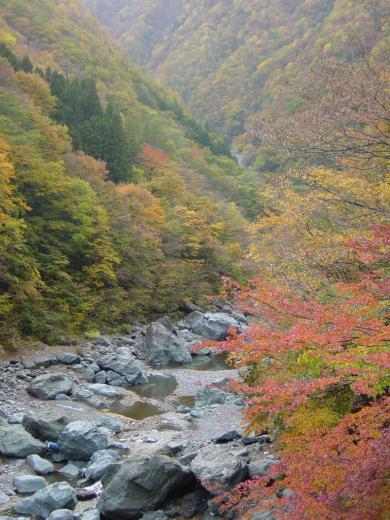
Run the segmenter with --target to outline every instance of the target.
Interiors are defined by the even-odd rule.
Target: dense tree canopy
[[[239,278],[244,276],[243,256],[247,246],[242,230],[248,225],[240,210],[253,217],[260,208],[247,203],[247,192],[255,199],[255,186],[243,186],[244,173],[228,155],[213,155],[225,153],[223,142],[213,137],[182,108],[177,98],[146,79],[109,41],[93,19],[83,11],[78,2],[33,1],[28,3],[12,0],[0,5],[1,18],[0,109],[1,158],[5,175],[1,182],[1,209],[2,243],[0,340],[10,347],[26,336],[55,342],[59,335],[125,327],[137,317],[177,311],[184,299],[201,300],[218,288],[219,275],[224,274]]]

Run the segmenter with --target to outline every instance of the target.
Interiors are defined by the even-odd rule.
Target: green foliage
[[[91,17],[85,15],[76,1],[33,0],[29,3],[13,0],[0,5],[2,32],[12,44],[12,49],[0,64],[0,135],[4,142],[1,158],[10,172],[0,190],[0,207],[6,216],[1,240],[0,299],[0,339],[10,345],[25,335],[50,342],[69,333],[121,330],[136,318],[176,312],[183,300],[193,299],[201,301],[209,294],[218,290],[220,276],[225,274],[241,279],[245,276],[242,261],[246,246],[243,230],[248,225],[239,208],[247,209],[246,190],[241,183],[245,174],[230,157],[221,140],[213,137],[181,108],[177,98],[148,80],[108,42]],[[32,72],[25,59],[25,71],[15,66],[19,45],[28,50],[35,67]],[[144,142],[153,157],[165,159],[151,166],[144,159]],[[127,183],[131,177],[137,184]]]
[[[106,24],[122,46],[136,62],[148,67],[164,84],[176,90],[195,114],[229,140],[245,134],[246,130],[263,117],[278,119],[300,108],[301,99],[294,94],[282,107],[280,102],[284,86],[300,77],[304,83],[303,67],[317,62],[320,56],[335,56],[350,61],[358,56],[359,51],[350,52],[349,45],[355,34],[361,35],[361,29],[376,32],[375,56],[379,58],[388,48],[388,2],[384,0],[336,0],[327,2],[320,0],[233,0],[227,8],[226,1],[196,2],[189,0],[175,0],[166,8],[166,0],[134,0],[107,4],[106,0],[84,0],[85,4]],[[242,144],[242,137],[239,137],[236,144]],[[376,31],[382,25],[383,31]],[[276,166],[271,164],[271,172]]]
[[[116,112],[110,103],[104,111],[97,92],[95,80],[91,79],[68,79],[57,72],[53,72],[49,68],[44,76],[50,84],[51,92],[57,99],[56,107],[52,114],[54,119],[59,123],[67,126],[72,139],[73,149],[83,151],[97,159],[104,160],[107,164],[109,172],[109,178],[115,182],[125,182],[131,180],[132,174],[132,160],[127,137],[124,130],[120,114]]]

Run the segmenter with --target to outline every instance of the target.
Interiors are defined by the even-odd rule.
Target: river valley
[[[56,347],[41,346],[40,352],[4,360],[1,364],[0,451],[0,518],[48,518],[56,520],[134,519],[157,520],[171,518],[230,518],[211,501],[246,478],[264,474],[276,460],[270,452],[270,438],[266,435],[245,434],[242,419],[243,400],[229,389],[229,380],[239,378],[239,371],[228,365],[224,355],[212,356],[209,348],[194,352],[194,345],[205,339],[223,340],[231,326],[243,329],[247,319],[226,306],[209,313],[195,311],[175,325],[167,317],[148,325],[135,327],[130,335],[103,336],[75,345]]]

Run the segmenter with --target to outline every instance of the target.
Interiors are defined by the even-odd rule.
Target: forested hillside
[[[194,111],[245,151],[251,167],[262,180],[259,193],[263,211],[250,229],[252,240],[250,254],[261,274],[249,286],[238,288],[233,280],[226,280],[226,296],[236,295],[239,306],[253,316],[252,323],[242,335],[233,335],[224,347],[234,362],[246,370],[245,381],[233,387],[247,399],[248,430],[272,432],[281,460],[271,469],[260,465],[252,479],[215,499],[222,517],[327,520],[385,520],[390,514],[389,493],[389,244],[390,193],[389,6],[385,1],[309,0],[192,1],[176,3],[174,19],[160,25],[163,2],[126,1],[111,11],[110,29],[136,61],[151,69],[163,83],[174,87]],[[87,1],[96,8],[100,0]]]
[[[109,10],[104,0],[85,0],[109,27],[124,48],[139,63],[149,68],[160,81],[176,90],[195,113],[223,135],[231,139],[244,134],[247,121],[257,114],[269,113],[270,107],[279,100],[281,89],[285,83],[299,75],[302,61],[306,65],[316,62],[320,55],[349,57],[345,49],[354,33],[362,27],[376,28],[382,24],[388,8],[386,1],[380,0],[258,0],[201,0],[195,1],[177,0],[173,2],[149,0],[144,1],[132,0],[112,2]],[[388,25],[381,32],[375,53],[381,54],[388,43]],[[277,107],[273,115],[279,116]]]
[[[253,189],[243,182],[244,174],[230,157],[222,141],[212,136],[184,110],[176,97],[160,88],[119,52],[114,43],[76,1],[34,0],[30,2],[9,0],[0,2],[0,54],[1,156],[3,176],[1,180],[1,279],[0,332],[3,344],[12,345],[25,335],[49,341],[73,332],[102,330],[128,323],[136,317],[176,311],[185,299],[201,299],[215,290],[220,274],[243,277],[242,257],[246,246],[243,230],[248,226],[244,216],[254,216],[259,209]]]

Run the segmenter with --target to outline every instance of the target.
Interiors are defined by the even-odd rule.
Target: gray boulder
[[[22,475],[14,477],[13,481],[13,485],[17,492],[21,494],[35,493],[37,491],[44,488],[46,486],[46,482],[44,478],[40,476],[30,475]]]
[[[15,509],[18,514],[30,515],[34,515],[44,519],[48,518],[51,513],[59,509],[65,509],[74,510],[77,503],[76,492],[67,482],[60,482],[45,487],[45,488],[38,491],[33,495],[17,503]]]
[[[107,429],[97,426],[96,423],[91,423],[83,421],[77,421],[69,424],[62,432],[58,440],[58,444],[60,451],[64,456],[66,458],[72,460],[89,460],[92,455],[97,451],[106,449],[109,445],[108,438],[109,433]]]
[[[119,419],[114,417],[104,416],[98,420],[96,424],[100,427],[106,428],[111,431],[117,434],[122,432],[124,429],[124,423]]]
[[[215,443],[220,444],[222,444],[230,442],[238,439],[241,438],[241,433],[236,430],[230,430],[228,431],[227,431],[215,438]]]
[[[172,364],[186,364],[191,363],[192,359],[190,352],[186,347],[184,341],[176,336],[168,330],[160,322],[154,322],[147,329],[144,341],[144,346],[143,353],[147,362],[153,366]]]
[[[206,339],[217,341],[222,341],[226,339],[230,328],[240,328],[240,324],[231,316],[223,313],[208,313],[204,314],[200,312],[196,311],[187,316],[186,323],[187,327],[193,332],[201,336]]]
[[[27,462],[32,469],[38,474],[40,475],[44,475],[49,474],[54,472],[54,465],[50,462],[49,461],[44,459],[38,455],[34,454],[35,455],[29,455],[27,458]]]
[[[62,510],[57,510],[52,512],[48,518],[48,520],[80,520],[80,515],[70,510],[66,509],[60,509]]]
[[[79,477],[80,473],[80,469],[74,464],[70,462],[58,471],[63,476],[69,479],[76,479]]]
[[[58,363],[66,365],[71,365],[75,364],[80,363],[81,359],[80,356],[74,353],[70,352],[62,352],[57,354],[56,358],[58,362]]]
[[[69,419],[60,413],[52,412],[40,412],[33,415],[25,415],[22,423],[25,429],[35,437],[36,437],[43,441],[56,441],[62,431],[69,423]]]
[[[85,474],[86,478],[92,481],[97,481],[101,479],[108,469],[112,464],[119,460],[119,456],[117,452],[113,450],[101,450],[96,452],[92,455],[91,460],[86,469]]]
[[[73,383],[66,374],[60,373],[49,373],[37,377],[33,380],[28,388],[28,392],[32,395],[43,400],[54,400],[58,394],[63,394],[67,395],[71,393],[73,387]]]
[[[77,400],[86,404],[91,407],[96,409],[101,410],[108,408],[108,404],[104,401],[100,399],[90,390],[80,388],[76,388],[73,393],[73,397]]]
[[[191,464],[191,468],[196,477],[201,483],[203,487],[213,495],[218,495],[240,483],[247,477],[247,466],[244,460],[240,457],[230,452],[226,449],[222,447],[214,445],[205,447],[200,449],[196,457]]]
[[[119,387],[120,386],[125,386],[128,384],[126,378],[118,373],[111,370],[106,371],[107,380],[106,378],[106,384]]]
[[[96,383],[89,386],[89,389],[95,394],[100,395],[104,397],[111,398],[116,398],[121,396],[123,392],[124,391],[121,392],[109,385]]]
[[[97,507],[105,518],[111,520],[125,520],[138,519],[144,512],[153,511],[173,492],[177,492],[182,486],[191,483],[191,471],[168,457],[156,454],[149,456],[136,454],[124,461],[121,465],[117,464],[111,467],[103,478],[104,491],[99,500]]]
[[[23,458],[33,454],[42,454],[45,450],[46,447],[44,443],[36,439],[20,425],[6,425],[0,427],[0,454],[6,456]]]
[[[143,384],[147,382],[147,378],[144,372],[142,363],[135,359],[133,355],[126,349],[118,349],[117,353],[111,353],[101,358],[99,362],[101,368],[107,371],[107,380],[111,385],[118,386],[122,386],[125,384],[132,385]]]
[[[228,393],[214,386],[206,386],[200,390],[196,395],[195,400],[197,407],[206,407],[211,406],[215,404],[222,404],[226,402],[229,396]]]

